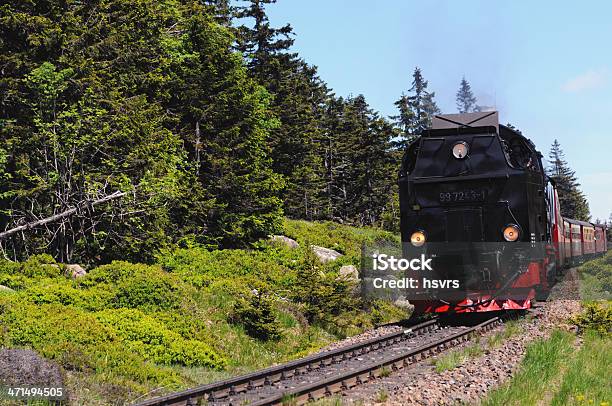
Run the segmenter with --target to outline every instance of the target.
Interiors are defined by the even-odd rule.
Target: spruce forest
[[[309,63],[291,50],[294,34],[290,25],[274,27],[265,12],[276,0],[155,1],[151,0],[73,1],[37,0],[3,4],[0,14],[0,230],[14,230],[1,240],[4,257],[17,260],[45,251],[61,262],[106,263],[116,258],[150,263],[155,253],[165,248],[201,245],[211,248],[243,248],[263,237],[281,231],[283,218],[327,220],[360,226],[371,225],[390,230],[398,230],[396,175],[403,150],[409,141],[430,123],[432,115],[440,112],[421,70],[415,67],[406,92],[398,91],[397,116],[385,118],[371,108],[363,95],[337,96]],[[457,94],[457,107],[462,113],[480,109],[465,77]],[[585,219],[589,208],[575,209],[574,199],[568,215]]]

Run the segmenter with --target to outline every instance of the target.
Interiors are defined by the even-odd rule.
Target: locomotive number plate
[[[450,203],[473,202],[480,202],[485,200],[486,196],[486,190],[482,189],[469,189],[467,190],[456,191],[440,192],[439,195],[439,199],[440,203]]]

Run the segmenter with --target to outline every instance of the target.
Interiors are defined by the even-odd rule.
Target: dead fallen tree
[[[71,216],[77,213],[82,207],[93,206],[101,204],[124,196],[128,194],[128,192],[116,191],[109,195],[93,200],[82,202],[77,205],[62,212],[42,219],[24,224],[5,231],[0,233],[0,240],[1,240],[19,232],[31,229],[55,222]]]

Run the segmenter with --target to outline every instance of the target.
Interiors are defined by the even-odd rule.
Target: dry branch
[[[62,212],[46,218],[25,224],[0,233],[0,240],[1,240],[11,235],[22,231],[27,230],[57,221],[70,216],[78,212],[79,208],[85,205],[93,206],[118,198],[125,196],[129,192],[115,191],[114,193],[95,200],[83,202],[80,203],[76,206]]]

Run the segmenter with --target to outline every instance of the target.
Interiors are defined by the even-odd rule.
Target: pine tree
[[[274,4],[278,0],[243,0],[244,5],[236,7],[235,16],[239,19],[254,19],[253,26],[242,25],[238,27],[237,49],[242,52],[247,61],[250,69],[262,84],[267,84],[269,78],[278,72],[279,66],[289,61],[296,54],[288,54],[287,50],[292,46],[294,41],[291,37],[294,31],[289,23],[279,28],[272,28],[264,7],[269,4]],[[274,93],[276,89],[269,89]]]
[[[456,95],[456,103],[458,111],[460,114],[473,112],[477,102],[472,92],[471,87],[468,81],[463,77],[460,84],[460,87]]]
[[[436,93],[427,91],[428,82],[423,77],[420,68],[416,67],[413,73],[413,81],[408,95],[404,94],[394,103],[399,111],[399,115],[391,117],[399,128],[401,136],[400,140],[395,144],[401,149],[405,148],[411,139],[430,126],[433,115],[441,113],[434,99]]]
[[[238,29],[238,47],[246,58],[251,74],[255,78],[273,95],[272,108],[280,120],[280,125],[272,131],[269,141],[274,171],[284,176],[287,182],[284,195],[285,211],[289,216],[310,219],[325,218],[326,204],[323,196],[324,184],[324,159],[320,144],[323,136],[321,124],[329,91],[318,76],[316,67],[311,66],[289,50],[293,43],[291,26],[287,24],[280,28],[273,28],[266,14],[265,5],[276,3],[276,0],[249,0],[245,6],[238,7],[236,15],[240,18],[250,18],[254,20],[253,26],[241,25]]]
[[[361,225],[378,223],[389,200],[392,196],[393,178],[390,174],[394,173],[392,160],[391,139],[394,133],[392,124],[371,110],[362,94],[350,99],[331,99],[328,107],[327,136],[325,144],[327,145],[325,162],[327,171],[326,188],[328,203],[332,218]]]
[[[213,15],[216,21],[220,24],[226,27],[231,27],[234,11],[234,7],[230,5],[230,0],[202,0],[203,4],[209,7],[209,13]]]
[[[575,173],[569,166],[565,159],[565,157],[558,140],[555,140],[551,147],[549,158],[548,176],[552,179],[556,186],[559,198],[562,216],[578,220],[589,221],[590,217],[588,202],[583,194],[580,190]]]

